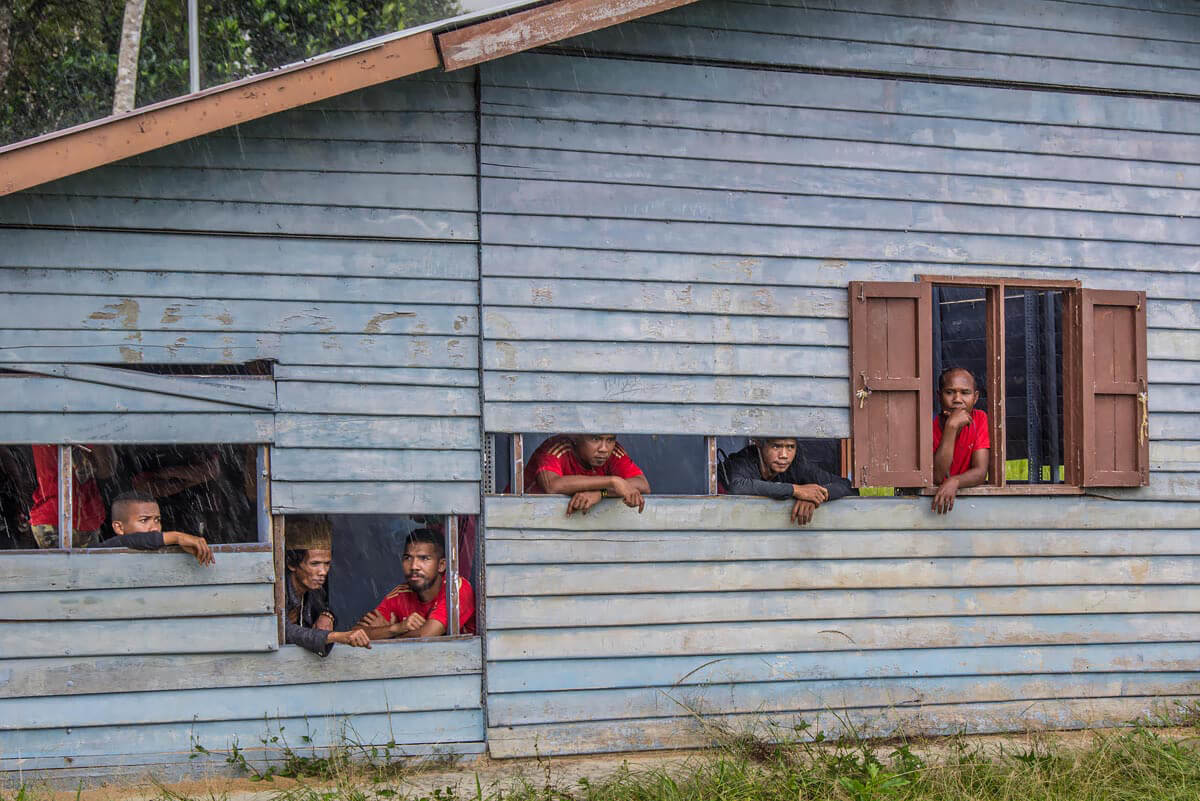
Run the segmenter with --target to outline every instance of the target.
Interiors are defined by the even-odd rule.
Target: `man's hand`
[[[419,630],[425,623],[426,619],[418,613],[414,612],[402,621],[396,624],[395,627],[398,627],[401,634],[408,632]]]
[[[376,610],[370,610],[356,626],[366,628],[378,628],[387,626],[394,622],[394,615],[390,619],[385,617]]]
[[[828,490],[820,484],[806,484],[804,485],[793,485],[793,498],[797,500],[807,501],[809,503],[818,506],[828,500]]]
[[[638,509],[639,514],[643,512],[645,503],[642,493],[629,482],[624,479],[617,477],[612,477],[612,489],[622,499],[626,506]]]
[[[328,631],[333,631],[333,616],[328,612],[322,612],[318,617],[314,623],[313,628]]]
[[[176,545],[186,552],[193,555],[201,565],[213,565],[215,560],[210,547],[204,538],[182,532],[171,532],[176,534]]]
[[[942,482],[933,498],[931,507],[934,512],[940,514],[944,514],[952,510],[955,496],[959,488],[959,481],[958,477],[948,477]]]
[[[798,499],[793,506],[790,518],[798,525],[805,525],[810,522],[816,509],[816,505],[806,500]]]
[[[603,496],[602,492],[598,490],[576,492],[572,495],[567,507],[566,516],[570,516],[577,511],[584,514],[599,502]]]
[[[966,409],[958,408],[949,413],[943,427],[944,436],[946,432],[953,431],[956,433],[971,422],[971,415]]]
[[[371,648],[370,639],[365,630],[356,628],[349,631],[339,632],[331,632],[326,641],[338,644],[342,644],[357,647]]]

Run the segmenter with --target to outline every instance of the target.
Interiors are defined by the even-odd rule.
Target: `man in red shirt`
[[[407,582],[389,592],[373,611],[368,613],[354,628],[365,629],[370,639],[433,637],[445,635],[449,628],[448,604],[445,583],[446,560],[443,539],[428,529],[416,529],[407,536],[402,567]],[[460,576],[458,582],[459,629],[461,633],[475,634],[475,601],[471,584]]]
[[[943,514],[951,510],[957,490],[982,484],[987,476],[990,446],[988,419],[986,413],[973,407],[979,398],[976,383],[971,373],[963,368],[953,367],[942,372],[939,383],[941,412],[934,420],[933,433],[934,461],[934,480],[938,487],[931,506],[936,513]]]
[[[116,460],[115,451],[108,444],[72,447],[72,526],[73,534],[71,548],[86,548],[99,541],[100,530],[105,521],[106,510],[95,478],[107,478],[112,474]],[[39,548],[54,549],[59,547],[58,534],[59,515],[58,500],[58,447],[54,445],[33,445],[32,449],[38,486],[33,494],[29,517],[30,527]]]
[[[607,495],[620,497],[625,504],[642,512],[645,504],[644,495],[650,493],[650,486],[642,471],[619,444],[614,434],[586,434],[582,435],[557,435],[545,441],[528,460],[524,475],[525,493],[563,494],[572,496],[566,511],[567,517],[577,510],[584,513]]]

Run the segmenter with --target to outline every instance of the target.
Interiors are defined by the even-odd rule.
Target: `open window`
[[[1075,282],[923,276],[916,282],[854,282],[850,284],[852,465],[855,486],[932,488],[932,429],[940,374],[945,367],[962,367],[974,374],[980,394],[976,407],[987,411],[992,441],[987,484],[965,492],[1029,494],[1078,493],[1086,486],[1135,486],[1148,484],[1148,398],[1144,293],[1087,290]]]

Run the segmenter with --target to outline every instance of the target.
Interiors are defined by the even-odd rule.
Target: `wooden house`
[[[69,478],[74,444],[255,445],[258,525],[251,542],[219,547],[214,569],[176,553],[109,553],[71,548],[0,553],[0,771],[77,778],[222,768],[223,760],[190,757],[237,742],[255,761],[271,758],[281,728],[295,745],[394,744],[394,753],[570,754],[704,745],[718,726],[754,726],[779,736],[849,720],[866,732],[978,732],[1119,724],[1200,697],[1200,263],[1200,8],[1185,0],[551,0],[403,32],[262,76],[0,149],[0,445],[57,444]],[[291,514],[479,516],[474,569],[482,634],[333,650],[324,660],[280,640],[283,531]],[[651,497],[642,515],[610,500],[585,517],[564,517],[564,498],[514,494],[529,434],[597,431],[686,438],[697,447],[659,460],[702,464],[693,494]],[[712,476],[717,438],[775,434],[834,440],[859,485],[914,488],[906,495],[839,499],[798,529],[781,501],[719,495]],[[930,512],[930,439],[938,364],[976,358],[993,440],[990,485],[963,493],[948,516]],[[948,351],[960,310],[973,345]],[[1038,392],[1048,413],[1010,414]]]

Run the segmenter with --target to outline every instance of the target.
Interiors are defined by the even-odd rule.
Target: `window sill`
[[[959,490],[956,496],[1063,496],[1067,495],[1080,496],[1084,494],[1083,488],[1075,485],[1047,484],[1041,485],[978,486]],[[936,494],[938,488],[923,488],[919,494],[923,496],[931,496]]]

